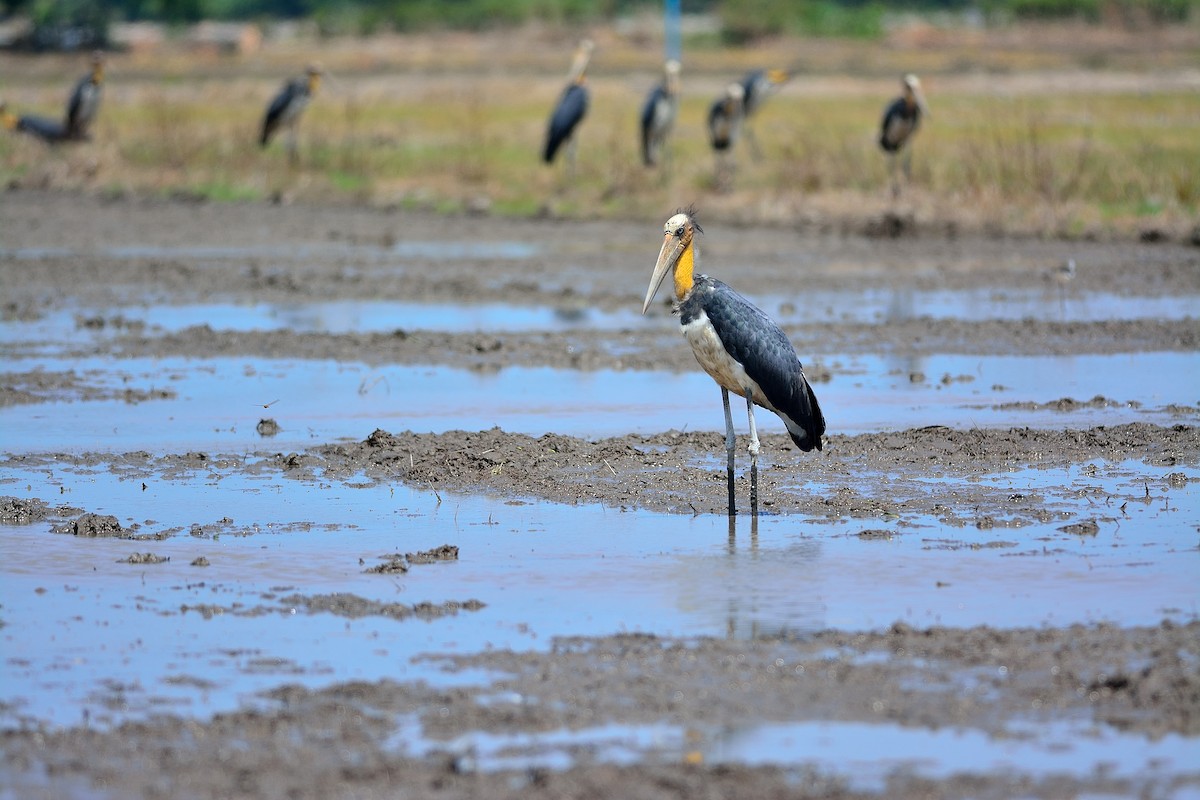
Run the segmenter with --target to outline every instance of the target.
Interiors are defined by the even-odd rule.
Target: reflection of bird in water
[[[289,158],[294,164],[298,159],[296,129],[299,119],[319,87],[323,71],[319,65],[309,65],[304,76],[287,81],[271,102],[264,117],[260,137],[260,145],[265,148],[280,129],[286,129]]]
[[[922,115],[930,117],[919,80],[915,75],[909,74],[902,79],[903,94],[897,98],[887,107],[882,121],[879,142],[882,149],[888,154],[889,166],[893,196],[899,196],[900,188],[896,173],[897,159],[902,159],[906,182],[911,180],[911,169],[912,139],[918,129]]]
[[[641,116],[641,138],[643,162],[647,167],[659,164],[659,155],[666,149],[667,140],[676,120],[680,91],[680,63],[675,60],[668,60],[664,65],[664,80],[652,90],[643,108]]]
[[[569,172],[574,175],[577,144],[576,131],[587,112],[588,102],[588,91],[585,85],[586,70],[594,48],[593,41],[585,39],[579,45],[574,56],[567,83],[549,121],[542,159],[548,164],[552,163],[559,149],[565,145]]]
[[[754,404],[778,414],[796,446],[803,451],[820,450],[826,422],[792,344],[782,330],[763,312],[723,282],[695,272],[697,256],[695,235],[701,231],[692,209],[674,214],[664,225],[664,240],[643,305],[643,315],[669,272],[673,277],[673,294],[682,329],[700,366],[721,386],[726,425],[728,512],[734,515],[734,432],[728,392],[746,398],[750,437],[752,513],[758,513],[757,458],[760,447],[753,411]]]
[[[92,55],[92,69],[78,81],[69,99],[65,121],[65,138],[81,140],[89,138],[91,127],[98,113],[103,89],[104,71],[104,54],[98,51]]]
[[[17,115],[8,111],[6,103],[0,101],[0,126],[7,130],[12,130],[27,134],[50,144],[56,144],[67,140],[66,129],[61,121],[35,115]]]
[[[742,80],[743,93],[743,114],[745,122],[745,138],[755,158],[761,158],[761,152],[749,121],[753,117],[766,101],[789,77],[788,71],[780,69],[750,71]]]
[[[728,86],[724,94],[711,105],[708,117],[708,126],[710,142],[715,154],[716,162],[716,185],[719,190],[726,190],[731,183],[735,165],[735,159],[733,151],[740,134],[744,120],[744,89],[741,84],[735,83]]]

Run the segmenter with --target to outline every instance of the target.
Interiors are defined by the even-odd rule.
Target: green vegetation
[[[712,181],[714,161],[702,125],[709,98],[685,94],[669,173],[645,171],[638,160],[634,130],[638,102],[623,77],[593,79],[592,111],[581,132],[576,176],[568,179],[564,165],[544,166],[537,156],[548,110],[558,92],[560,77],[446,76],[401,79],[421,82],[421,91],[394,92],[380,85],[361,94],[325,92],[314,101],[300,127],[300,165],[291,165],[282,142],[260,150],[253,136],[265,102],[277,84],[272,78],[223,94],[220,79],[142,83],[105,107],[93,143],[53,149],[24,136],[0,135],[0,184],[45,185],[120,193],[159,192],[233,202],[271,197],[411,207],[453,212],[484,207],[497,214],[635,217],[659,212],[686,197],[709,207],[753,209],[767,205],[859,217],[889,208],[887,163],[873,140],[885,97],[873,91],[778,95],[754,122],[762,160],[741,149],[734,193],[720,194]],[[1089,92],[1084,83],[1064,94],[987,92],[941,87],[934,77],[927,82],[935,116],[915,139],[913,184],[905,197],[947,218],[1064,235],[1135,229],[1142,223],[1182,227],[1200,214],[1200,137],[1195,136],[1195,97],[1188,88]],[[61,102],[56,87],[45,87],[45,106]]]
[[[324,35],[368,35],[384,31],[477,30],[513,27],[533,22],[567,25],[606,23],[634,12],[659,13],[662,0],[0,0],[0,17],[16,14],[28,15],[36,25],[28,46],[38,49],[76,49],[106,42],[108,25],[114,21],[159,21],[171,24],[194,22],[202,19],[267,21],[282,19],[312,19]],[[1128,26],[1178,23],[1199,16],[1200,0],[690,0],[682,5],[687,13],[714,13],[721,22],[721,37],[726,43],[743,44],[769,36],[800,35],[827,37],[876,38],[883,34],[886,12],[960,11],[979,8],[993,21],[1056,19],[1078,19],[1093,22],[1123,22]]]

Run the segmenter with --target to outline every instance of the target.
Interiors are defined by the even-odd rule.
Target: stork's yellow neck
[[[674,272],[674,295],[679,300],[683,300],[691,291],[694,285],[695,255],[695,248],[694,243],[689,243],[684,249],[677,260]]]

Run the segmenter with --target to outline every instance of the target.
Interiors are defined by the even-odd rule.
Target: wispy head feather
[[[700,233],[705,233],[697,220],[698,210],[694,202],[685,208],[677,208],[676,213],[679,214],[686,214],[695,230]]]

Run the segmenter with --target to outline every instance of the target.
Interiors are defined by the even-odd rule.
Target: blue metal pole
[[[681,0],[665,0],[665,58],[682,62],[681,19]]]

